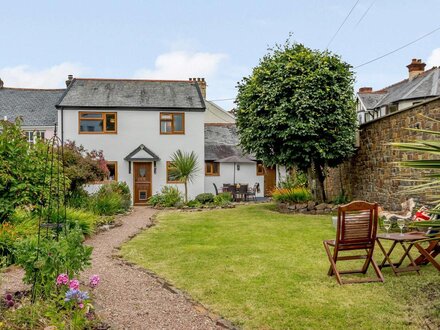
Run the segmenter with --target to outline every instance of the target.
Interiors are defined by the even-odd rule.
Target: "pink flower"
[[[75,279],[74,279],[70,281],[69,288],[71,289],[78,290],[79,288],[79,281]]]
[[[89,283],[90,287],[94,288],[98,285],[100,281],[100,277],[97,275],[93,275],[90,277],[90,281]]]
[[[56,284],[59,285],[65,285],[69,282],[69,278],[67,274],[59,274],[56,280]]]
[[[84,304],[83,303],[79,303],[78,307],[81,309],[85,308],[84,307]]]

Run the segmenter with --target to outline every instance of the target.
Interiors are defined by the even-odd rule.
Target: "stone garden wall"
[[[416,106],[400,111],[361,125],[360,130],[360,145],[354,157],[336,169],[330,169],[325,183],[327,195],[330,200],[334,199],[341,191],[341,186],[352,200],[366,200],[372,202],[377,202],[384,208],[390,210],[399,210],[402,202],[406,200],[409,196],[401,193],[403,189],[412,183],[401,179],[407,178],[417,179],[421,177],[421,171],[405,168],[399,168],[397,161],[408,160],[427,159],[427,155],[408,153],[395,150],[387,144],[394,142],[406,142],[419,139],[434,139],[427,134],[407,130],[407,128],[421,128],[431,130],[440,130],[440,124],[419,116],[421,114],[440,120],[440,99],[435,99]],[[421,202],[425,200],[425,196],[410,196]]]

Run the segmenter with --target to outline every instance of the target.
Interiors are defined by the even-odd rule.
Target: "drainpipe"
[[[61,125],[60,129],[61,135],[61,142],[63,146],[64,144],[64,115],[63,111],[64,109],[65,108],[61,107]]]

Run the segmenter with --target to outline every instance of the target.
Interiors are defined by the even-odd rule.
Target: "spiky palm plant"
[[[436,159],[416,160],[409,160],[400,162],[400,166],[423,170],[429,170],[430,173],[424,175],[421,183],[420,183],[406,190],[407,193],[428,191],[433,193],[429,196],[433,198],[438,205],[431,210],[432,213],[440,214],[440,163],[440,142],[438,139],[440,136],[440,132],[436,131],[421,129],[408,129],[416,132],[429,134],[435,139],[429,140],[419,140],[407,143],[391,143],[394,147],[400,150],[411,152],[415,152],[433,155]],[[419,227],[436,227],[440,228],[440,221],[429,221],[416,225]],[[420,116],[434,122],[440,123],[440,121],[420,114]]]
[[[193,152],[184,152],[180,150],[176,150],[171,157],[172,166],[170,169],[170,178],[174,181],[179,181],[184,183],[185,193],[185,202],[188,202],[188,193],[187,189],[188,183],[192,183],[199,170],[198,159],[197,155]]]

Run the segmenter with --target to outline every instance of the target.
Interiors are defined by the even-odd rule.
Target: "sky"
[[[63,88],[68,74],[84,78],[186,79],[190,77],[205,77],[208,85],[207,99],[214,101],[227,110],[233,108],[237,82],[249,75],[270,47],[283,42],[292,34],[291,40],[302,43],[311,48],[324,50],[332,39],[328,48],[354,67],[391,51],[439,27],[440,0],[335,0],[245,1],[183,0],[143,1],[139,0],[73,1],[10,1],[2,0],[0,8],[0,76],[6,87],[41,88]],[[415,57],[427,62],[427,68],[440,65],[440,30],[412,45],[380,60],[356,69],[356,87],[369,86],[378,89],[406,78],[408,74],[406,66]],[[356,1],[357,4],[336,36],[332,38]]]

